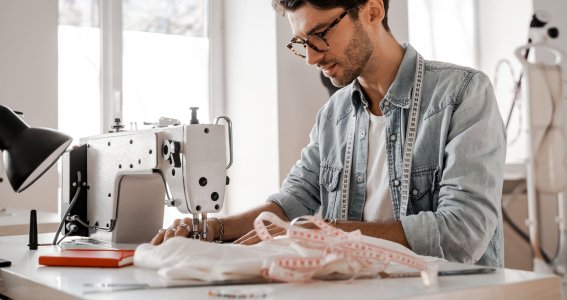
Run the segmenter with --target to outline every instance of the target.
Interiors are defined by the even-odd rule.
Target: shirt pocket
[[[411,178],[409,197],[409,211],[413,214],[417,214],[422,211],[435,211],[437,207],[438,193],[436,186],[436,175],[438,167],[436,166],[430,166],[428,167],[422,167],[414,169],[412,173]]]
[[[320,187],[320,191],[322,210],[322,216],[325,218],[336,218],[338,209],[337,200],[337,193],[339,184],[339,180],[342,168],[335,165],[323,164],[320,167],[319,183]]]

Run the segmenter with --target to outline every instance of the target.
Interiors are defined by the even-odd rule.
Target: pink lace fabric
[[[254,222],[255,230],[262,241],[268,241],[278,238],[271,235],[264,222],[268,222],[286,230],[286,236],[297,246],[303,248],[303,252],[310,251],[321,255],[306,257],[293,256],[289,257],[278,257],[264,262],[261,275],[270,279],[287,282],[306,282],[316,278],[316,274],[324,269],[336,268],[338,273],[345,275],[350,275],[352,280],[358,277],[371,277],[378,276],[387,269],[388,265],[392,262],[409,267],[420,272],[422,281],[425,286],[437,285],[437,279],[438,267],[436,263],[426,262],[417,255],[405,248],[401,247],[408,251],[402,251],[366,242],[359,230],[351,232],[345,232],[330,225],[319,218],[308,216],[301,217],[288,224],[271,213],[263,211]],[[295,225],[300,220],[314,225],[319,229],[308,229]]]

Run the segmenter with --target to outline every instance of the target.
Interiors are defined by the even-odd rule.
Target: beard
[[[363,29],[358,20],[355,24],[354,36],[353,36],[347,45],[344,52],[344,58],[334,62],[339,66],[342,66],[343,74],[338,74],[334,77],[330,77],[331,82],[338,87],[343,87],[354,81],[362,72],[373,52],[371,45],[371,41],[367,34]],[[322,64],[325,65],[329,63],[327,62]]]

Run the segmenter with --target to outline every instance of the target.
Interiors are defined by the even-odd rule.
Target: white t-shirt
[[[389,187],[389,179],[386,150],[386,117],[382,116],[376,116],[369,112],[370,117],[370,121],[368,133],[368,159],[366,173],[366,197],[363,215],[363,221],[380,221],[393,220],[394,218],[392,202]]]

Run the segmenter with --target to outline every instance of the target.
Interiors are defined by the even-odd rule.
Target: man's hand
[[[235,241],[234,242],[235,244],[250,245],[256,244],[260,242],[261,242],[261,240],[258,236],[255,230],[251,230],[246,234]],[[286,233],[286,229],[277,226],[273,224],[269,225],[265,227],[267,228],[269,233],[273,236],[277,236],[282,235]]]
[[[193,236],[192,218],[185,218],[183,219],[176,219],[171,226],[167,229],[160,229],[156,236],[151,240],[151,244],[158,245],[162,243],[175,236],[188,237],[192,238]],[[207,237],[206,241],[213,241],[216,233],[217,226],[214,225],[219,222],[215,219],[207,219]],[[199,230],[202,230],[201,225],[203,224],[199,224]]]
[[[235,244],[250,245],[256,244],[262,241],[258,236],[255,230],[252,230],[234,242]],[[286,229],[277,226],[273,224],[269,224],[266,228],[271,235],[275,237],[276,236],[286,235]],[[309,223],[297,224],[294,226],[299,226],[308,229],[320,229],[315,224],[307,222]]]
[[[222,241],[233,241],[239,239],[235,242],[248,245],[258,243],[260,240],[253,230],[253,223],[255,219],[261,212],[268,211],[274,213],[281,219],[285,221],[289,220],[280,207],[275,202],[268,202],[258,207],[237,215],[224,217],[221,219],[208,219],[207,224],[207,241],[212,241],[217,239],[221,239],[221,227],[222,229]],[[192,219],[189,218],[175,220],[169,230],[161,229],[152,240],[151,243],[155,245],[159,245],[170,238],[176,236],[192,237]],[[275,226],[272,226],[274,231],[273,235],[280,235],[286,231],[282,229],[278,230]],[[222,227],[220,221],[222,221]]]

